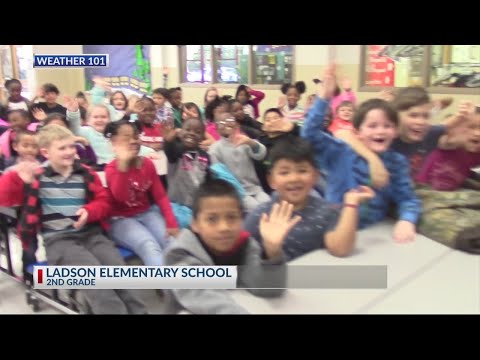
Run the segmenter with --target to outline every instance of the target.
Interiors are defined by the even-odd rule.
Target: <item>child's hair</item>
[[[307,141],[299,137],[295,136],[296,137],[289,137],[282,139],[275,144],[270,151],[269,156],[267,162],[270,170],[274,167],[275,163],[282,159],[291,161],[296,163],[305,161],[312,165],[316,169],[316,165],[314,155],[314,150],[311,144]]]
[[[287,83],[283,84],[281,88],[281,92],[286,95],[289,89],[291,88],[295,88],[298,92],[300,95],[306,92],[306,85],[304,81],[297,81],[297,82],[293,84],[291,83]]]
[[[55,113],[50,113],[45,119],[43,123],[43,126],[48,126],[52,121],[56,120],[60,120],[64,123],[67,128],[69,128],[69,123],[64,115],[60,113],[54,112]]]
[[[336,109],[336,113],[338,114],[339,109],[342,107],[348,107],[346,106],[353,108],[351,109],[355,109],[355,107],[353,103],[353,102],[346,100],[343,101],[338,105]]]
[[[250,97],[250,95],[248,91],[247,90],[247,86],[243,84],[238,86],[235,94],[235,98],[237,98],[239,93],[243,91],[246,92],[248,100]]]
[[[478,105],[476,106],[475,107],[475,114],[480,114],[480,106]]]
[[[16,132],[16,135],[14,139],[13,138],[13,143],[16,144],[20,143],[22,137],[27,136],[36,136],[37,134],[36,132],[29,130],[23,130]]]
[[[128,105],[128,99],[124,93],[122,91],[118,90],[112,93],[110,97],[110,105],[114,106],[113,105],[113,99],[116,94],[121,94],[125,102],[124,108],[120,110],[124,110],[127,109]]]
[[[156,94],[163,96],[168,102],[169,98],[169,90],[165,88],[155,88],[152,93],[155,94]]]
[[[398,111],[404,111],[410,108],[415,106],[419,106],[430,103],[431,99],[427,91],[422,87],[416,86],[418,87],[409,87],[399,90],[395,96],[393,103],[394,108]]]
[[[4,85],[5,89],[7,89],[9,91],[11,86],[15,84],[22,86],[21,82],[17,79],[13,78],[14,79],[10,79],[6,81],[5,81]]]
[[[230,107],[230,101],[232,97],[228,95],[227,95],[220,97],[218,96],[207,105],[205,109],[205,118],[209,120],[214,121],[214,111],[217,107],[225,105],[227,105],[229,111]]]
[[[398,126],[398,114],[390,103],[384,100],[380,99],[371,99],[362,103],[359,107],[355,113],[353,121],[354,128],[358,130],[365,119],[367,114],[372,110],[378,109],[383,110],[385,114],[391,122],[393,122],[395,126]]]
[[[67,128],[54,124],[52,124],[41,128],[38,133],[38,144],[40,148],[48,148],[52,142],[69,138],[74,137],[74,134]]]
[[[143,103],[146,102],[150,103],[151,105],[155,106],[155,104],[152,98],[149,97],[145,95],[143,96],[139,99],[138,98],[137,104],[141,102]]]
[[[168,89],[169,97],[171,97],[174,93],[178,91],[180,92],[182,91],[180,87],[173,87],[175,88],[170,88]]]
[[[205,91],[204,98],[204,104],[205,104],[207,100],[207,96],[210,91],[215,91],[217,94],[216,96],[218,97],[218,89],[215,87],[210,87]]]
[[[117,121],[108,123],[104,131],[104,136],[109,139],[110,139],[118,134],[120,127],[124,126],[125,125],[131,126],[136,134],[140,134],[142,130],[142,125],[139,121],[135,120],[131,120],[124,119]]]
[[[216,197],[229,197],[234,199],[237,201],[239,209],[243,214],[243,209],[242,202],[237,191],[233,185],[226,181],[221,179],[213,179],[209,174],[203,183],[199,186],[194,196],[192,207],[193,217],[196,218],[201,210],[201,200],[205,198]]]
[[[263,117],[265,120],[265,118],[267,114],[272,112],[276,113],[281,117],[283,117],[283,113],[277,108],[271,108],[267,109],[264,113]]]
[[[91,106],[87,111],[87,119],[90,118],[92,113],[94,109],[98,108],[102,108],[105,109],[108,115],[107,115],[110,121],[112,121],[112,119],[110,117],[110,112],[108,107],[104,104],[98,104]]]
[[[15,109],[11,110],[7,110],[6,115],[7,120],[10,116],[12,114],[18,113],[19,114],[23,117],[31,121],[31,117],[29,112],[23,109]]]
[[[77,98],[81,98],[86,100],[86,96],[85,95],[82,91],[78,91],[75,96]]]
[[[188,110],[195,109],[200,119],[201,117],[201,113],[199,108],[198,105],[192,102],[188,102],[183,104],[183,108],[187,109]]]
[[[56,93],[58,96],[60,92],[57,86],[51,83],[47,83],[42,86],[42,87],[45,93],[52,92]]]

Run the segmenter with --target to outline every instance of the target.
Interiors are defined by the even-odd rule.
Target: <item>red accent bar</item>
[[[43,270],[41,269],[39,269],[37,273],[37,280],[38,284],[44,283],[43,282]]]

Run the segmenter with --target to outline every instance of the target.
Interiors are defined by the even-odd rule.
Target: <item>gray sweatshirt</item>
[[[285,289],[257,289],[274,285],[280,288],[286,288],[286,268],[284,255],[276,259],[265,260],[261,258],[262,250],[255,239],[249,238],[246,245],[244,263],[238,267],[237,286],[252,288],[247,290],[256,296],[269,297],[281,296]],[[217,289],[172,289],[165,291],[167,313],[177,313],[182,310],[195,314],[249,314],[246,310],[234,301],[229,294],[229,290]],[[213,260],[202,245],[196,235],[190,229],[183,229],[179,236],[167,249],[165,253],[165,266],[214,266]],[[268,265],[277,265],[273,267]]]
[[[219,140],[210,146],[209,153],[213,165],[218,162],[225,164],[229,169],[241,183],[247,195],[255,195],[263,191],[256,173],[253,160],[263,160],[267,153],[266,147],[262,144],[257,142],[259,149],[254,153],[251,147],[245,144],[237,147],[230,141],[223,137]]]

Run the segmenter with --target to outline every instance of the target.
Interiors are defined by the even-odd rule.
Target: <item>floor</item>
[[[21,281],[8,275],[0,270],[0,314],[63,314],[65,313],[55,308],[44,302],[40,302],[40,308],[38,312],[34,312],[30,306],[26,303],[26,287]],[[164,307],[162,302],[162,298],[158,296],[155,290],[137,290],[139,295],[145,302],[151,314],[162,314]],[[17,275],[21,273],[21,244],[15,234],[11,233],[11,248],[14,271]],[[39,261],[45,260],[44,248],[40,242],[39,250],[36,254]],[[4,255],[0,255],[0,264],[2,267],[6,266],[6,259]]]

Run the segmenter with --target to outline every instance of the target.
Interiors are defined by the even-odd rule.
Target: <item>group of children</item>
[[[413,241],[419,224],[420,232],[447,244],[438,230],[431,232],[431,219],[437,216],[435,205],[422,209],[422,202],[441,192],[458,190],[471,177],[471,168],[480,164],[480,110],[471,103],[462,103],[458,113],[448,117],[443,125],[429,126],[433,103],[426,91],[417,87],[403,89],[387,100],[375,98],[358,105],[349,81],[342,81],[342,90],[337,84],[334,67],[329,67],[317,85],[317,92],[305,108],[298,104],[306,86],[303,82],[284,85],[278,107],[266,110],[260,122],[258,105],[265,95],[244,85],[239,86],[234,99],[219,96],[217,88],[208,88],[202,108],[191,102],[182,104],[182,88],[154,89],[152,98],[129,99],[120,91],[113,92],[98,78],[92,91],[91,106],[85,109],[83,93],[74,98],[65,97],[64,108],[56,104],[57,88],[46,83],[41,94],[47,101],[37,104],[21,97],[16,80],[5,85],[11,94],[6,105],[5,131],[0,140],[5,171],[0,178],[0,206],[20,206],[19,234],[27,259],[34,259],[37,232],[42,233],[49,263],[59,265],[118,265],[124,264],[113,244],[129,248],[137,254],[145,265],[243,265],[238,281],[258,296],[279,296],[285,286],[286,262],[317,249],[325,249],[335,256],[348,256],[354,248],[357,230],[383,220],[393,211],[397,220],[392,237],[399,242]],[[185,310],[195,313],[245,313],[223,290],[168,290],[165,295],[169,311]],[[146,313],[145,305],[131,292],[124,290],[93,290],[88,292],[88,301],[93,313]],[[475,239],[479,207],[461,234],[464,251]],[[164,152],[169,163],[166,179],[159,178],[154,164],[159,152]],[[104,170],[107,187],[103,187],[95,171]],[[471,190],[470,202],[479,199],[478,191]],[[268,271],[274,264],[276,271]]]

